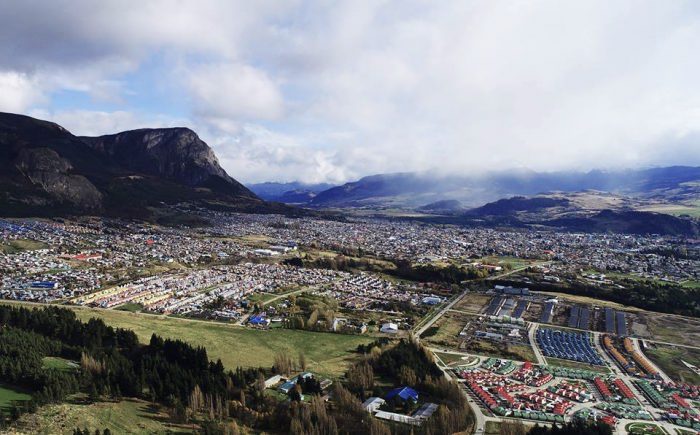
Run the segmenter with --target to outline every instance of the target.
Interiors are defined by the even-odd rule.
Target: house
[[[442,299],[438,297],[434,296],[429,296],[422,299],[422,303],[426,305],[436,305],[441,303]]]
[[[279,387],[278,386],[278,391],[283,392],[281,393],[287,394],[293,389],[296,384],[296,377],[295,379],[289,380],[284,383]]]
[[[265,380],[265,388],[269,388],[281,382],[282,378],[280,375],[275,375]]]
[[[391,421],[418,426],[422,423],[422,420],[409,416],[401,414],[379,410],[375,413],[375,417],[386,420]]]
[[[310,372],[304,372],[290,379],[283,384],[277,389],[284,394],[288,394],[300,380],[306,379],[314,375]]]
[[[431,417],[433,413],[438,409],[438,405],[434,403],[425,403],[417,410],[412,414],[412,417],[418,419],[422,420],[426,420]]]
[[[249,324],[255,326],[262,326],[264,327],[269,325],[270,324],[270,320],[264,315],[253,315],[248,321]]]
[[[411,388],[406,386],[402,386],[404,387],[399,387],[392,390],[385,396],[385,400],[393,400],[397,397],[404,401],[410,400],[417,403],[419,397],[418,392]]]
[[[380,330],[383,333],[391,333],[393,334],[398,333],[399,327],[398,329],[398,324],[389,322],[390,323],[387,323],[383,324]]]
[[[371,413],[373,413],[377,411],[386,401],[384,399],[377,397],[370,397],[362,405],[365,410]]]

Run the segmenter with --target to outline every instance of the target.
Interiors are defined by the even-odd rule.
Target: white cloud
[[[0,71],[0,111],[11,112],[21,112],[26,110],[34,104],[43,101],[44,97],[37,85],[32,79],[25,74],[11,71],[7,72]]]
[[[358,1],[316,2],[181,1],[153,0],[125,6],[122,1],[85,2],[45,1],[10,2],[0,17],[0,109],[13,110],[42,109],[87,133],[128,126],[168,125],[168,118],[179,118],[213,142],[225,168],[244,180],[280,179],[339,180],[372,173],[438,168],[453,172],[523,167],[541,170],[669,164],[700,164],[696,139],[700,136],[700,4],[690,1],[619,0],[561,1]],[[129,107],[129,75],[139,77],[140,68],[159,59],[161,75],[149,78],[169,98],[157,104]],[[95,107],[56,111],[43,96],[67,89],[89,94]],[[172,100],[183,104],[182,115],[156,113]]]
[[[266,120],[278,118],[283,112],[283,98],[276,85],[265,72],[247,65],[235,64],[216,64],[199,66],[187,72],[187,79],[194,105],[194,109],[197,114],[206,118],[243,120],[248,119],[255,119]]]

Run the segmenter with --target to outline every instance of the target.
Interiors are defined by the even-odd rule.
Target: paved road
[[[501,274],[490,277],[487,277],[486,280],[494,280],[519,272],[528,268],[528,267],[535,266],[545,266],[549,265],[553,262],[551,261],[548,261],[544,262],[536,262],[532,264],[528,264],[528,265],[513,269],[511,271],[505,272]]]
[[[536,338],[536,332],[540,324],[534,323],[530,323],[528,330],[528,335],[531,347],[534,353],[538,364],[542,365],[546,365],[546,361],[544,356],[542,355],[541,351],[537,345]]]
[[[485,433],[485,427],[487,420],[492,420],[497,421],[499,420],[492,417],[488,417],[483,414],[479,406],[467,392],[464,386],[460,386],[475,417],[475,434],[481,434]],[[438,366],[448,380],[455,380],[443,364],[438,364]],[[439,349],[429,348],[432,352],[440,351]],[[457,352],[449,352],[453,354]]]
[[[464,292],[460,295],[454,299],[444,307],[435,315],[427,322],[417,330],[415,332],[415,336],[418,338],[429,328],[441,317],[449,310],[459,301],[463,298],[469,293],[469,290],[464,290]]]

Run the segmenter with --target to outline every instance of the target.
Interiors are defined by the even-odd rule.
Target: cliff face
[[[242,211],[253,210],[265,212],[267,204],[226,173],[219,163],[212,149],[192,131],[186,128],[148,129],[130,131],[99,137],[76,137],[59,125],[20,115],[0,113],[0,215],[19,216],[38,216],[89,213],[100,213],[130,216],[134,211],[140,218],[147,207],[184,201],[212,202],[217,206]]]
[[[228,175],[220,165],[212,149],[191,130],[186,128],[168,128],[166,129],[143,129],[123,132],[116,134],[97,137],[80,137],[84,142],[93,149],[109,157],[111,161],[133,171],[163,178],[192,187],[205,186],[209,184],[220,186],[223,181],[227,193],[254,198],[254,194]]]

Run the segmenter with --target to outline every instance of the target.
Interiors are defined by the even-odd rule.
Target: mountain
[[[653,199],[687,200],[700,197],[700,167],[675,166],[640,170],[571,172],[552,172],[542,173],[524,170],[495,172],[478,175],[444,175],[433,172],[384,174],[369,176],[319,193],[307,205],[314,207],[364,207],[371,208],[392,207],[415,208],[426,204],[448,199],[454,199],[469,207],[474,207],[503,198],[514,196],[528,196],[551,191],[573,192],[589,190],[604,191]]]
[[[97,137],[77,137],[59,125],[22,115],[0,113],[0,216],[48,216],[70,214],[99,214],[135,217],[148,217],[151,208],[167,203],[194,202],[201,205],[240,211],[265,211],[279,209],[278,205],[266,203],[226,173],[220,166],[212,150],[192,131],[186,128],[144,129]]]
[[[466,214],[477,216],[513,215],[519,212],[535,212],[544,209],[549,209],[557,207],[567,207],[571,202],[565,198],[537,197],[529,198],[518,196],[499,200],[468,211]]]
[[[305,203],[311,200],[320,192],[335,187],[332,183],[316,183],[288,182],[284,183],[274,182],[263,182],[265,183],[249,184],[247,187],[258,196],[265,200],[286,203]]]
[[[453,214],[458,213],[464,211],[464,207],[460,201],[452,199],[447,199],[434,202],[421,207],[417,208],[417,211],[429,213],[442,214]]]
[[[530,197],[519,196],[501,199],[467,211],[446,213],[436,213],[439,222],[484,226],[535,227],[550,227],[569,231],[592,232],[610,232],[632,234],[655,234],[690,237],[696,238],[700,233],[700,221],[687,217],[680,217],[648,211],[634,210],[647,202],[605,192],[587,191],[572,193],[555,193]]]

